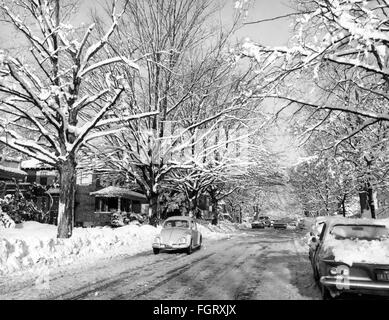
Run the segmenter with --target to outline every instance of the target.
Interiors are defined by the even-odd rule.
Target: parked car
[[[306,225],[305,227],[305,223],[304,219],[299,219],[297,223],[297,228],[301,230],[304,229],[305,229]]]
[[[298,224],[299,223],[295,220],[291,220],[287,222],[287,228],[290,229],[296,229]]]
[[[196,222],[193,218],[184,216],[172,216],[165,220],[163,224],[162,229],[160,233],[154,240],[152,246],[154,254],[158,254],[161,250],[165,250],[169,251],[174,250],[183,250],[187,252],[187,254],[191,254],[195,248],[200,248],[202,244],[202,236],[199,230]]]
[[[310,244],[309,257],[313,270],[313,274],[315,279],[319,285],[323,299],[328,299],[333,298],[343,293],[383,295],[389,297],[389,257],[382,261],[386,256],[389,237],[389,229],[378,220],[366,219],[334,218],[322,222],[322,229],[318,239],[313,232]]]
[[[261,216],[257,219],[259,219],[259,221],[263,222],[263,223],[265,227],[269,227],[271,226],[271,222],[269,217],[267,216]]]
[[[259,220],[256,220],[252,222],[251,225],[253,229],[256,228],[265,228],[265,226],[264,222]]]
[[[288,224],[288,221],[284,219],[282,219],[274,221],[273,226],[274,229],[286,229]]]

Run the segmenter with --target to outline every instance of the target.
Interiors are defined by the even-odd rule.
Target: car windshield
[[[335,225],[330,232],[336,239],[348,239],[371,240],[380,240],[385,239],[389,237],[389,230],[385,226],[373,225]]]
[[[186,220],[170,220],[165,222],[163,227],[166,228],[178,227],[181,228],[189,228],[189,222]]]

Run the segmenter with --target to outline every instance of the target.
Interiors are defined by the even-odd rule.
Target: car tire
[[[160,253],[160,249],[156,248],[153,248],[153,253],[155,254],[159,254]]]
[[[193,250],[192,245],[193,244],[192,241],[192,239],[188,248],[186,250],[187,255],[190,255],[191,254]]]

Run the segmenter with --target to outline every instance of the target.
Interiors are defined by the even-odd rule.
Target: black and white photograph
[[[215,316],[228,320],[267,309],[264,301],[389,300],[389,0],[0,0],[0,300],[125,300],[124,309],[133,306],[152,319],[194,318],[203,320]]]

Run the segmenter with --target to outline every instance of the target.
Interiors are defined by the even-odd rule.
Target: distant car
[[[345,218],[341,219],[340,218],[327,220],[322,222],[321,232],[318,239],[312,231],[310,244],[309,257],[313,270],[314,279],[318,282],[323,299],[331,299],[342,293],[383,295],[389,298],[389,264],[382,264],[387,263],[387,259],[382,261],[385,256],[389,239],[389,229],[384,225],[380,225],[379,220],[367,219],[355,219]],[[381,247],[381,251],[377,252]]]
[[[297,228],[301,229],[305,229],[305,223],[304,219],[299,219],[297,223]]]
[[[274,221],[273,226],[274,229],[286,229],[288,225],[288,221],[283,219],[279,220]]]
[[[269,217],[267,216],[262,216],[258,217],[259,221],[264,222],[262,223],[266,226],[264,227],[269,227],[271,226],[271,222]]]
[[[264,222],[263,222],[259,220],[256,220],[252,222],[251,225],[253,229],[256,228],[265,228],[265,226]]]
[[[296,229],[298,224],[298,222],[293,220],[292,221],[288,221],[287,224],[287,228],[294,229]]]
[[[170,217],[164,221],[161,232],[154,240],[152,246],[154,254],[158,254],[161,250],[165,250],[169,251],[174,250],[184,250],[187,254],[191,254],[195,248],[200,248],[202,244],[202,236],[199,230],[196,222],[193,218],[185,216],[174,216]]]

